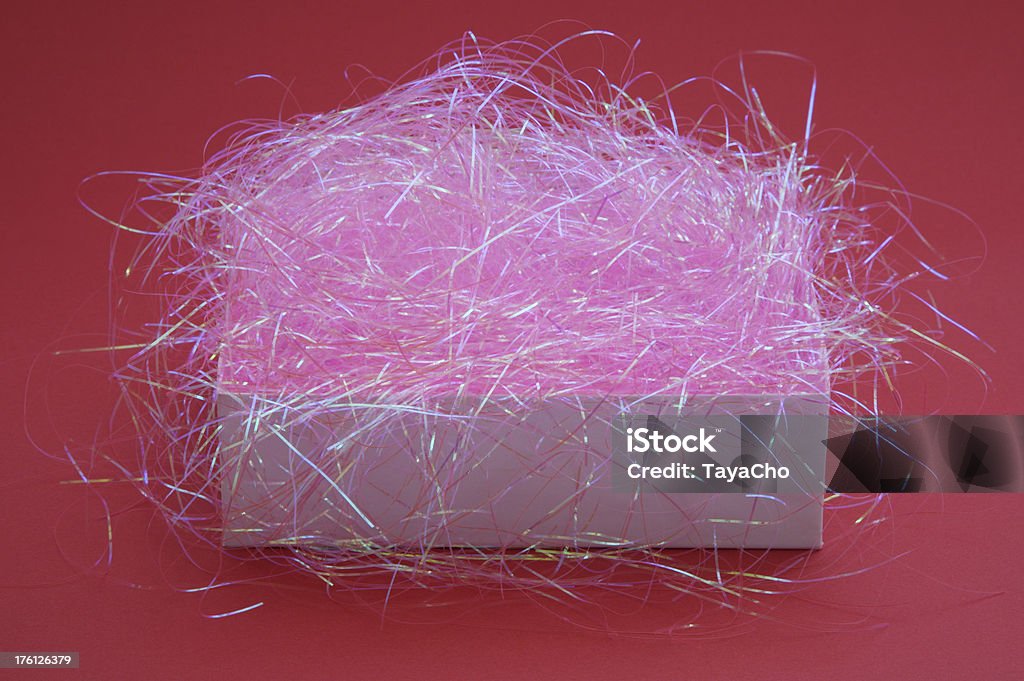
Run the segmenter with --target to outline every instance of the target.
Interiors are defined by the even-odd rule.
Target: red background
[[[39,455],[35,444],[60,458],[62,437],[85,445],[112,408],[103,355],[54,361],[50,350],[104,344],[110,229],[81,208],[75,195],[82,178],[102,170],[180,170],[199,166],[206,137],[236,119],[334,108],[348,92],[342,68],[357,63],[386,78],[395,78],[467,29],[497,40],[527,33],[554,19],[573,18],[641,42],[639,63],[671,82],[706,73],[741,50],[782,50],[806,57],[818,67],[817,126],[851,130],[867,142],[911,192],[938,200],[970,214],[978,228],[922,202],[916,217],[932,241],[947,254],[988,255],[981,267],[935,291],[945,311],[980,334],[993,348],[962,344],[993,378],[988,386],[957,361],[926,364],[900,382],[906,411],[1024,413],[1018,345],[1022,327],[1020,162],[1024,158],[1021,24],[1024,14],[1015,3],[821,3],[570,2],[460,3],[410,6],[389,2],[298,3],[277,1],[208,5],[201,3],[29,3],[5,8],[2,34],[4,74],[3,259],[3,477],[0,494],[0,650],[78,650],[83,658],[79,676],[104,679],[273,678],[772,678],[1021,678],[1023,500],[1019,495],[893,498],[887,555],[908,554],[867,574],[817,587],[781,602],[774,617],[722,629],[705,638],[641,639],[587,632],[566,624],[524,599],[464,600],[460,609],[441,609],[433,624],[409,623],[399,607],[383,621],[375,609],[328,601],[316,587],[294,580],[202,596],[180,590],[204,585],[144,507],[118,515],[111,566],[90,568],[106,544],[98,500],[79,486],[58,484],[75,476],[68,464]],[[758,89],[803,95],[805,72],[788,67],[758,71]],[[124,183],[90,189],[89,201],[115,212],[127,196]],[[251,613],[220,619],[207,616],[260,601],[266,604]],[[292,100],[271,80],[237,82],[254,73],[270,73],[289,86]],[[661,617],[687,606],[665,604]]]

